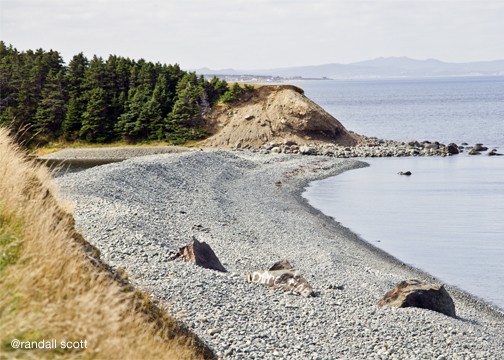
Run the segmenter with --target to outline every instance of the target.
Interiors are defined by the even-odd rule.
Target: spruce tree
[[[85,89],[90,90],[97,88],[102,88],[104,91],[107,83],[106,78],[106,69],[105,64],[103,58],[94,55],[86,69],[85,77],[84,82]]]
[[[71,96],[66,106],[66,115],[63,121],[62,125],[62,129],[63,135],[66,140],[76,140],[79,134],[82,124],[83,115],[86,109],[87,103],[83,96],[74,97],[76,96]]]
[[[82,128],[80,129],[79,136],[89,142],[106,142],[110,137],[109,129],[107,129],[107,103],[105,90],[98,87],[91,90],[89,93],[90,98],[85,111],[83,114],[82,124]]]
[[[150,96],[148,89],[145,87],[140,86],[130,90],[124,113],[120,116],[116,125],[116,131],[125,139],[129,141],[136,141],[147,135],[148,131],[148,124],[145,124],[146,120],[143,116],[141,117],[142,112],[148,101]]]
[[[171,109],[171,100],[167,95],[167,80],[165,74],[161,73],[158,77],[152,96],[147,105],[150,118],[149,125],[150,131],[149,138],[155,140],[161,140],[165,138],[165,130],[166,126],[165,119]]]
[[[20,56],[17,50],[11,46],[7,46],[3,41],[0,41],[0,125],[11,124],[14,120],[13,110],[17,107],[17,93],[19,84],[20,68]]]
[[[105,105],[103,113],[100,113],[100,134],[97,138],[89,141],[100,142],[112,140],[115,137],[114,126],[117,120],[113,117],[116,116],[113,101],[114,97],[113,88],[113,72],[110,67],[108,67],[102,58],[95,55],[89,63],[85,76],[84,86],[87,90],[84,94],[87,104],[86,112],[89,114],[89,105],[94,95],[95,105],[99,94],[100,99]],[[83,118],[83,127],[86,126],[87,130],[83,132],[88,133],[89,131],[88,127],[84,124],[84,116]]]
[[[130,87],[129,81],[132,65],[133,62],[129,59],[118,57],[111,61],[111,57],[107,63],[107,66],[110,67],[114,75],[113,94],[113,104],[111,112],[111,118],[115,123],[119,120],[120,115],[124,113],[127,100],[128,100],[128,91]]]
[[[164,128],[165,126],[162,115],[161,106],[155,93],[151,97],[140,115],[139,124],[145,124],[146,138],[150,140],[160,140],[164,138]]]
[[[167,117],[166,128],[167,137],[171,142],[180,143],[190,139],[202,138],[204,132],[198,129],[202,123],[201,110],[201,101],[204,89],[199,84],[195,73],[188,73],[180,80],[177,86],[176,99],[172,110]]]
[[[61,129],[61,125],[65,117],[66,107],[66,92],[64,88],[63,77],[63,72],[61,69],[56,75],[50,70],[41,93],[41,98],[34,119],[34,127],[37,132],[43,135],[47,135],[49,139],[55,139],[60,135]]]
[[[169,115],[170,119],[181,125],[186,125],[199,117],[200,113],[199,101],[201,94],[201,89],[198,85],[197,80],[194,74],[187,74],[178,83],[176,91],[176,96],[173,108]]]
[[[210,105],[214,105],[227,91],[228,90],[228,86],[227,82],[216,77],[213,77],[211,81],[205,83],[205,89],[207,93]]]
[[[86,88],[84,84],[86,72],[89,65],[88,59],[81,52],[77,55],[75,55],[69,63],[66,78],[69,96],[69,100],[67,106],[66,116],[62,125],[62,131],[65,138],[69,140],[75,140],[78,136],[82,123],[82,117],[87,105],[87,99],[85,95]]]

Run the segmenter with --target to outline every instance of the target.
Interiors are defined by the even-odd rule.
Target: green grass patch
[[[17,220],[11,219],[7,219],[0,214],[0,273],[4,270],[10,265],[14,264],[18,259],[20,255],[21,247],[21,243],[17,234],[20,230],[21,227]]]
[[[12,339],[16,339],[23,342],[36,342],[41,341],[44,337],[41,331],[32,329],[31,330],[25,331],[18,333],[14,333],[11,338],[3,339],[1,344],[1,348],[3,351],[10,352],[19,351],[16,349],[12,348],[11,343]]]

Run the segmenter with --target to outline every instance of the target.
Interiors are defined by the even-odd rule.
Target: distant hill
[[[449,63],[434,59],[422,60],[417,60],[405,57],[389,57],[387,58],[381,58],[348,64],[328,64],[307,66],[280,68],[256,70],[237,70],[233,69],[211,70],[206,68],[196,70],[197,73],[211,75],[237,75],[242,74],[276,76],[287,78],[299,77],[308,78],[321,78],[325,77],[333,79],[358,78],[383,78],[406,77],[431,77],[454,76],[504,76],[504,60],[487,61],[464,63]]]

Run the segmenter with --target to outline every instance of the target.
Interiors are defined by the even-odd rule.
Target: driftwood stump
[[[217,257],[212,249],[208,244],[204,242],[199,242],[194,236],[191,243],[179,249],[177,253],[169,259],[174,260],[181,257],[187,262],[192,263],[196,265],[201,267],[218,271],[223,272],[227,272]]]
[[[426,284],[416,280],[407,280],[400,283],[393,289],[387,292],[383,298],[377,303],[381,306],[387,306],[403,308],[408,307],[414,307],[432,310],[452,317],[456,317],[455,306],[451,297],[442,284]]]

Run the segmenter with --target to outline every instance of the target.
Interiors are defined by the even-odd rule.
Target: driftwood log
[[[277,289],[281,289],[294,292],[306,297],[315,295],[313,289],[305,278],[296,270],[292,266],[288,260],[283,260],[272,265],[268,271],[257,271],[247,274],[246,277],[248,281],[265,285]]]

